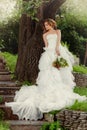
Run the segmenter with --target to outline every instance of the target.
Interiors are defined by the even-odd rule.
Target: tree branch
[[[46,5],[44,7],[44,18],[48,18],[49,17],[54,19],[56,12],[59,8],[66,0],[50,0],[47,5],[47,2]]]

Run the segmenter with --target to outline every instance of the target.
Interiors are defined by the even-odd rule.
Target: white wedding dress
[[[87,99],[85,96],[81,96],[73,92],[73,89],[75,85],[74,81],[74,78],[72,74],[72,65],[74,62],[72,54],[69,52],[67,48],[60,45],[60,55],[67,60],[67,61],[69,65],[68,67],[58,69],[52,66],[53,61],[57,58],[57,55],[55,51],[56,42],[58,37],[57,34],[48,34],[47,37],[48,45],[47,49],[45,46],[44,49],[45,51],[43,52],[39,61],[39,65],[38,66],[40,71],[36,80],[36,84],[38,85],[26,86],[28,85],[22,86],[20,90],[16,92],[14,100],[14,102],[6,103],[5,104],[6,106],[10,106],[12,108],[13,112],[13,113],[18,115],[19,119],[24,119],[29,120],[27,119],[33,120],[37,120],[42,118],[43,117],[43,113],[46,113],[53,110],[59,110],[72,105],[75,101],[75,100],[82,101]]]

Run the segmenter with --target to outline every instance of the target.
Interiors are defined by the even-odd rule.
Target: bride
[[[6,103],[5,104],[6,106],[10,106],[12,109],[14,114],[18,115],[19,119],[24,119],[29,120],[27,119],[33,120],[37,120],[42,118],[43,117],[43,113],[45,113],[49,112],[53,110],[59,110],[72,105],[73,103],[74,105],[75,100],[82,101],[87,99],[85,96],[81,96],[73,92],[73,89],[75,85],[74,78],[72,74],[72,66],[74,62],[72,54],[69,52],[67,48],[62,46],[61,43],[61,32],[58,28],[58,30],[55,29],[56,25],[56,22],[52,19],[49,18],[49,19],[44,20],[44,29],[45,33],[43,34],[43,38],[45,45],[45,46],[43,49],[45,50],[42,54],[39,61],[39,65],[38,66],[40,71],[36,80],[36,84],[38,85],[26,86],[28,85],[22,86],[20,90],[16,92],[14,100],[14,102]],[[55,61],[58,56],[62,56],[67,61],[69,66],[67,67],[62,68],[58,69],[56,68],[52,65],[53,61]]]

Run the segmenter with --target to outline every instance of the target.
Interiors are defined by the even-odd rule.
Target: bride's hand
[[[56,54],[59,55],[60,55],[60,52],[58,48],[54,49],[56,50]]]

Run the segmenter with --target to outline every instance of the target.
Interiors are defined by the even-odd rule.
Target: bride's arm
[[[45,46],[46,47],[48,47],[48,43],[46,38],[46,34],[43,34],[43,38]]]
[[[60,55],[59,46],[61,42],[61,31],[60,30],[56,30],[58,36],[56,46],[56,52],[59,56]]]

